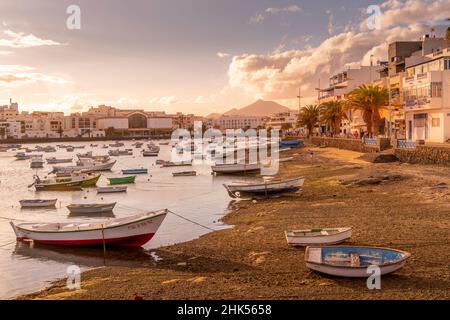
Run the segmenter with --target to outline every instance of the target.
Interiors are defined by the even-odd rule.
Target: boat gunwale
[[[301,232],[306,231],[309,229],[301,230],[286,230],[285,233],[286,237],[293,238],[300,238],[315,237],[313,238],[320,237],[328,237],[337,235],[350,231],[354,230],[353,229],[352,227],[341,227],[337,228],[321,228],[322,231],[331,230],[346,229],[332,234],[322,235],[324,234],[312,235],[293,235],[288,233],[293,232]],[[311,233],[313,232],[311,231],[310,231]]]
[[[249,184],[234,184],[232,183],[225,186],[235,188],[244,187],[252,187],[269,186],[283,183],[287,183],[301,180],[305,180],[305,178],[303,177],[299,177],[297,178],[293,178],[285,180],[273,181],[267,183]]]

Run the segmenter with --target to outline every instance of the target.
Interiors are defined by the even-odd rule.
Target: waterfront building
[[[265,127],[280,130],[284,128],[294,129],[297,125],[298,119],[298,112],[294,112],[292,111],[290,112],[285,112],[274,114],[273,116],[269,117],[265,123]]]
[[[450,141],[450,45],[449,47],[440,49],[428,54],[418,55],[406,60],[406,74],[403,80],[406,125],[407,129],[407,138],[414,141],[419,140],[427,142],[436,142],[441,143]]]
[[[380,80],[380,72],[384,67],[379,64],[374,66],[362,66],[358,68],[350,68],[334,75],[329,78],[329,85],[325,88],[318,88],[318,103],[322,104],[329,101],[337,101],[344,100],[349,93],[356,88],[361,85],[374,82]],[[348,120],[343,120],[341,127],[341,134],[353,134],[356,132],[360,133],[366,131],[366,126],[362,116],[362,112],[358,111],[348,110],[347,115]],[[321,131],[324,133],[327,129],[325,125],[321,125]]]
[[[265,117],[257,116],[250,116],[228,115],[223,115],[213,121],[213,125],[218,128],[222,130],[231,129],[256,129],[264,125]]]

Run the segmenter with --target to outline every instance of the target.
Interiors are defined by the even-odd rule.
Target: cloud
[[[176,97],[177,96],[165,96],[161,97],[155,97],[150,99],[149,102],[150,104],[154,104],[164,106],[168,106],[177,103],[178,101]]]
[[[302,12],[302,10],[299,6],[295,5],[291,5],[284,7],[272,8],[268,8],[264,11],[267,13],[273,14],[277,14],[281,12],[292,12],[290,13]]]
[[[230,54],[228,53],[221,52],[217,52],[217,56],[220,58],[225,58],[230,56]]]
[[[249,23],[250,24],[262,24],[265,18],[266,17],[262,14],[258,13],[256,14],[252,17],[250,18]]]
[[[34,72],[34,68],[26,66],[18,65],[0,65],[0,87],[10,88],[26,84],[34,83],[39,82],[44,82],[58,84],[67,84],[72,82],[67,80],[60,77],[56,76],[49,75],[37,72]]]
[[[326,11],[326,12],[328,16],[328,31],[329,35],[333,34],[334,32],[334,22],[333,24],[334,17],[333,13],[329,10]]]
[[[25,48],[43,46],[51,46],[62,45],[55,41],[51,40],[47,40],[39,38],[32,34],[25,35],[25,33],[21,32],[15,32],[11,30],[7,29],[2,32],[6,35],[6,38],[0,38],[0,47],[21,48]]]
[[[137,105],[139,102],[139,100],[137,99],[125,97],[122,97],[117,100],[118,105],[119,104],[124,105]]]
[[[450,16],[450,0],[438,0],[432,3],[425,0],[410,0],[406,1],[390,0],[383,3],[382,26],[381,30],[367,31],[362,25],[366,22],[361,22],[361,28],[347,28],[348,31],[330,37],[314,48],[310,47],[300,50],[290,50],[278,51],[267,54],[260,54],[244,53],[233,57],[228,70],[228,80],[231,87],[244,89],[246,93],[262,96],[267,99],[293,99],[296,95],[300,86],[305,96],[314,97],[318,79],[329,77],[330,73],[340,71],[350,64],[354,65],[369,64],[371,54],[375,55],[374,60],[386,60],[388,43],[395,41],[415,40],[425,33],[429,32],[430,26],[414,20],[423,16],[432,17],[436,19],[443,19]]]

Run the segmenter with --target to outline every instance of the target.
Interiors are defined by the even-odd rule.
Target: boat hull
[[[16,235],[17,241],[32,240],[38,243],[63,246],[100,246],[104,244],[126,247],[139,247],[150,241],[167,215],[167,211],[139,219],[125,224],[112,227],[99,228],[92,230],[77,230],[60,232],[34,231],[25,226],[30,224],[15,225],[11,223]]]
[[[111,178],[108,178],[110,186],[111,185],[129,184],[135,183],[135,176],[131,176],[131,177]]]
[[[148,170],[146,169],[131,169],[129,170],[122,170],[122,174],[147,174],[148,172]]]
[[[213,173],[218,174],[234,174],[253,173],[259,173],[261,170],[261,165],[259,164],[232,164],[230,165],[216,165],[211,167]]]
[[[85,206],[69,205],[67,207],[71,214],[97,214],[101,213],[110,212],[114,209],[116,203],[112,203],[110,204],[101,205]]]
[[[51,200],[31,201],[23,200],[19,201],[21,208],[44,208],[55,207],[57,200],[58,199],[51,199]]]
[[[238,198],[244,195],[271,195],[280,193],[291,192],[295,192],[303,188],[304,178],[296,178],[282,181],[262,183],[260,184],[236,185],[224,185],[227,191],[232,198]]]
[[[405,265],[406,261],[411,255],[406,252],[398,250],[384,248],[368,247],[327,247],[329,246],[315,247],[306,247],[305,256],[305,263],[308,268],[317,272],[339,277],[362,278],[366,278],[372,273],[367,270],[372,266],[377,266],[380,271],[380,275],[385,275],[396,271],[400,269]],[[355,264],[351,255],[357,255],[356,263]]]
[[[118,187],[98,187],[97,189],[97,193],[103,194],[108,193],[116,193],[125,192],[127,191],[127,187],[122,187],[116,186]]]

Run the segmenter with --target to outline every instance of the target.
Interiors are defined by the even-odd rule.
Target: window
[[[442,97],[442,82],[433,82],[431,85],[431,96],[434,97]]]
[[[432,127],[440,127],[440,118],[432,118]]]

